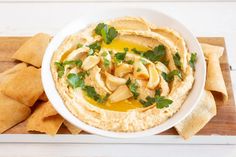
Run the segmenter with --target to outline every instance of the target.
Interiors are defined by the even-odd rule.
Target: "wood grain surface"
[[[220,63],[224,78],[227,88],[229,99],[227,102],[223,102],[222,96],[218,93],[213,93],[217,106],[217,115],[196,135],[211,135],[215,134],[222,135],[236,135],[236,110],[231,81],[230,76],[230,71],[228,62],[227,57],[226,47],[224,53],[220,60]],[[29,39],[29,37],[0,37],[0,73],[7,69],[12,67],[19,62],[17,62],[11,59],[11,57],[13,54],[25,41]],[[225,47],[225,43],[224,38],[220,37],[201,37],[197,39],[201,42],[208,43],[214,45]],[[4,132],[4,134],[28,134],[25,127],[26,121],[21,123]],[[177,133],[174,128],[172,128],[160,134],[167,135],[176,135]],[[61,134],[67,134],[69,133],[63,124],[58,133]],[[40,133],[34,132],[29,133],[36,135]],[[82,132],[82,134],[86,134],[86,132]]]

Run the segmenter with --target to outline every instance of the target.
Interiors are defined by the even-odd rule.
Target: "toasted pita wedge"
[[[27,67],[27,64],[23,63],[20,63],[11,68],[1,73],[0,74],[0,87],[2,87],[2,83],[3,85],[5,81],[9,80],[11,76],[15,74],[17,72],[18,72],[23,69]]]
[[[63,123],[72,134],[79,134],[82,130],[73,125],[67,121],[65,120]]]
[[[48,99],[45,93],[46,92],[43,92],[38,99],[42,101],[48,101]]]
[[[210,91],[204,90],[204,92],[202,96],[200,101],[196,107],[192,112],[191,114],[187,116],[184,120],[177,124],[175,127],[177,131],[184,139],[188,139],[194,135],[204,127],[211,119],[211,118],[215,116],[217,111],[216,108],[216,106],[214,98]]]
[[[208,90],[212,91],[221,92],[224,97],[224,101],[227,101],[228,99],[228,95],[222,72],[220,66],[219,59],[223,54],[224,49],[223,47],[208,45],[210,44],[201,44],[205,56],[207,60],[207,75],[205,88]]]
[[[28,63],[37,67],[41,67],[42,59],[45,51],[47,47],[49,42],[50,42],[51,36],[47,34],[43,33],[38,33],[40,34],[37,34],[23,44],[16,52],[12,57],[14,59],[15,59]]]
[[[56,110],[52,107],[51,103],[48,101],[49,102],[42,103],[37,107],[33,113],[28,119],[26,129],[27,127],[27,131],[37,131],[49,134],[50,135],[55,135],[59,129],[62,124],[64,120],[61,116],[57,114]]]
[[[5,131],[15,125],[26,119],[30,114],[31,111],[30,108],[21,103],[18,102],[13,99],[10,98],[6,96],[0,92],[0,133],[4,132]]]
[[[16,73],[10,78],[2,85],[2,92],[6,95],[28,106],[32,106],[43,92],[43,89],[41,81],[40,73],[40,69],[37,69],[31,66],[29,66]]]

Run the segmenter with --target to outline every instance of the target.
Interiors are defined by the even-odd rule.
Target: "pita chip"
[[[38,99],[42,101],[48,101],[48,99],[44,91],[39,97]]]
[[[50,35],[44,33],[40,33],[38,34],[37,34],[27,41],[16,51],[12,57],[14,59],[22,61],[26,63],[28,63],[37,67],[41,67],[42,59],[46,49],[50,41],[51,37]]]
[[[27,64],[23,63],[20,63],[11,68],[1,73],[0,74],[0,87],[2,87],[2,85],[3,85],[5,81],[9,80],[11,77],[12,76],[16,73],[23,69],[27,67]]]
[[[206,90],[204,90],[204,92],[199,102],[190,115],[189,115],[182,121],[175,126],[175,127],[177,131],[184,139],[188,139],[194,135],[202,129],[211,119],[211,118],[215,116],[217,111],[216,108],[216,104],[213,96],[211,92]]]
[[[12,77],[5,81],[5,82],[2,86],[2,90],[3,94],[20,102],[28,106],[32,106],[43,92],[43,88],[42,86],[40,72],[42,70],[34,68],[33,66],[28,66],[30,67],[26,67],[21,70],[13,75]]]
[[[201,44],[204,54],[207,60],[207,75],[205,87],[207,90],[219,92],[224,96],[224,101],[227,101],[228,99],[228,95],[222,72],[220,66],[219,58],[223,55],[224,48],[223,47],[208,45],[210,44]]]
[[[72,134],[79,134],[82,130],[73,125],[67,121],[65,120],[63,123]]]
[[[28,118],[27,125],[26,124],[27,131],[37,131],[45,133],[51,135],[55,135],[58,131],[64,120],[56,111],[53,107],[49,101],[48,102],[42,103],[36,108],[32,115]]]
[[[24,120],[29,116],[31,112],[30,108],[21,103],[18,102],[13,99],[10,98],[6,96],[0,92],[0,133],[1,133],[12,127],[17,124]]]

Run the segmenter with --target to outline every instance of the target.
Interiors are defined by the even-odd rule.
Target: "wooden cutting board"
[[[233,93],[230,75],[230,71],[228,62],[226,48],[225,49],[224,53],[220,60],[220,63],[229,96],[229,100],[227,102],[223,102],[222,96],[218,93],[213,93],[217,106],[217,114],[197,135],[211,135],[215,134],[220,135],[236,135],[236,108]],[[2,72],[18,63],[18,62],[12,60],[11,57],[14,52],[26,41],[30,38],[28,37],[0,37],[0,72]],[[197,39],[202,42],[220,46],[225,47],[225,42],[223,37],[202,37]],[[19,124],[4,132],[4,134],[28,134],[25,127],[26,123],[27,122],[23,122]],[[178,135],[174,128],[172,128],[160,134],[162,135]],[[65,126],[62,126],[59,131],[59,134],[67,134],[69,133]],[[40,134],[34,132],[35,135]],[[82,132],[82,134],[86,134],[86,132]]]

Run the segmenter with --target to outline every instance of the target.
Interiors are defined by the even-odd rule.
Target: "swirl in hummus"
[[[190,53],[182,36],[177,32],[170,28],[161,28],[147,22],[143,18],[129,17],[123,17],[88,26],[83,30],[66,38],[60,46],[54,53],[51,63],[51,69],[56,86],[59,93],[68,109],[77,117],[82,121],[92,126],[106,130],[121,132],[135,132],[145,130],[161,124],[170,118],[178,111],[185,100],[194,83],[194,71],[196,59],[196,53]]]

